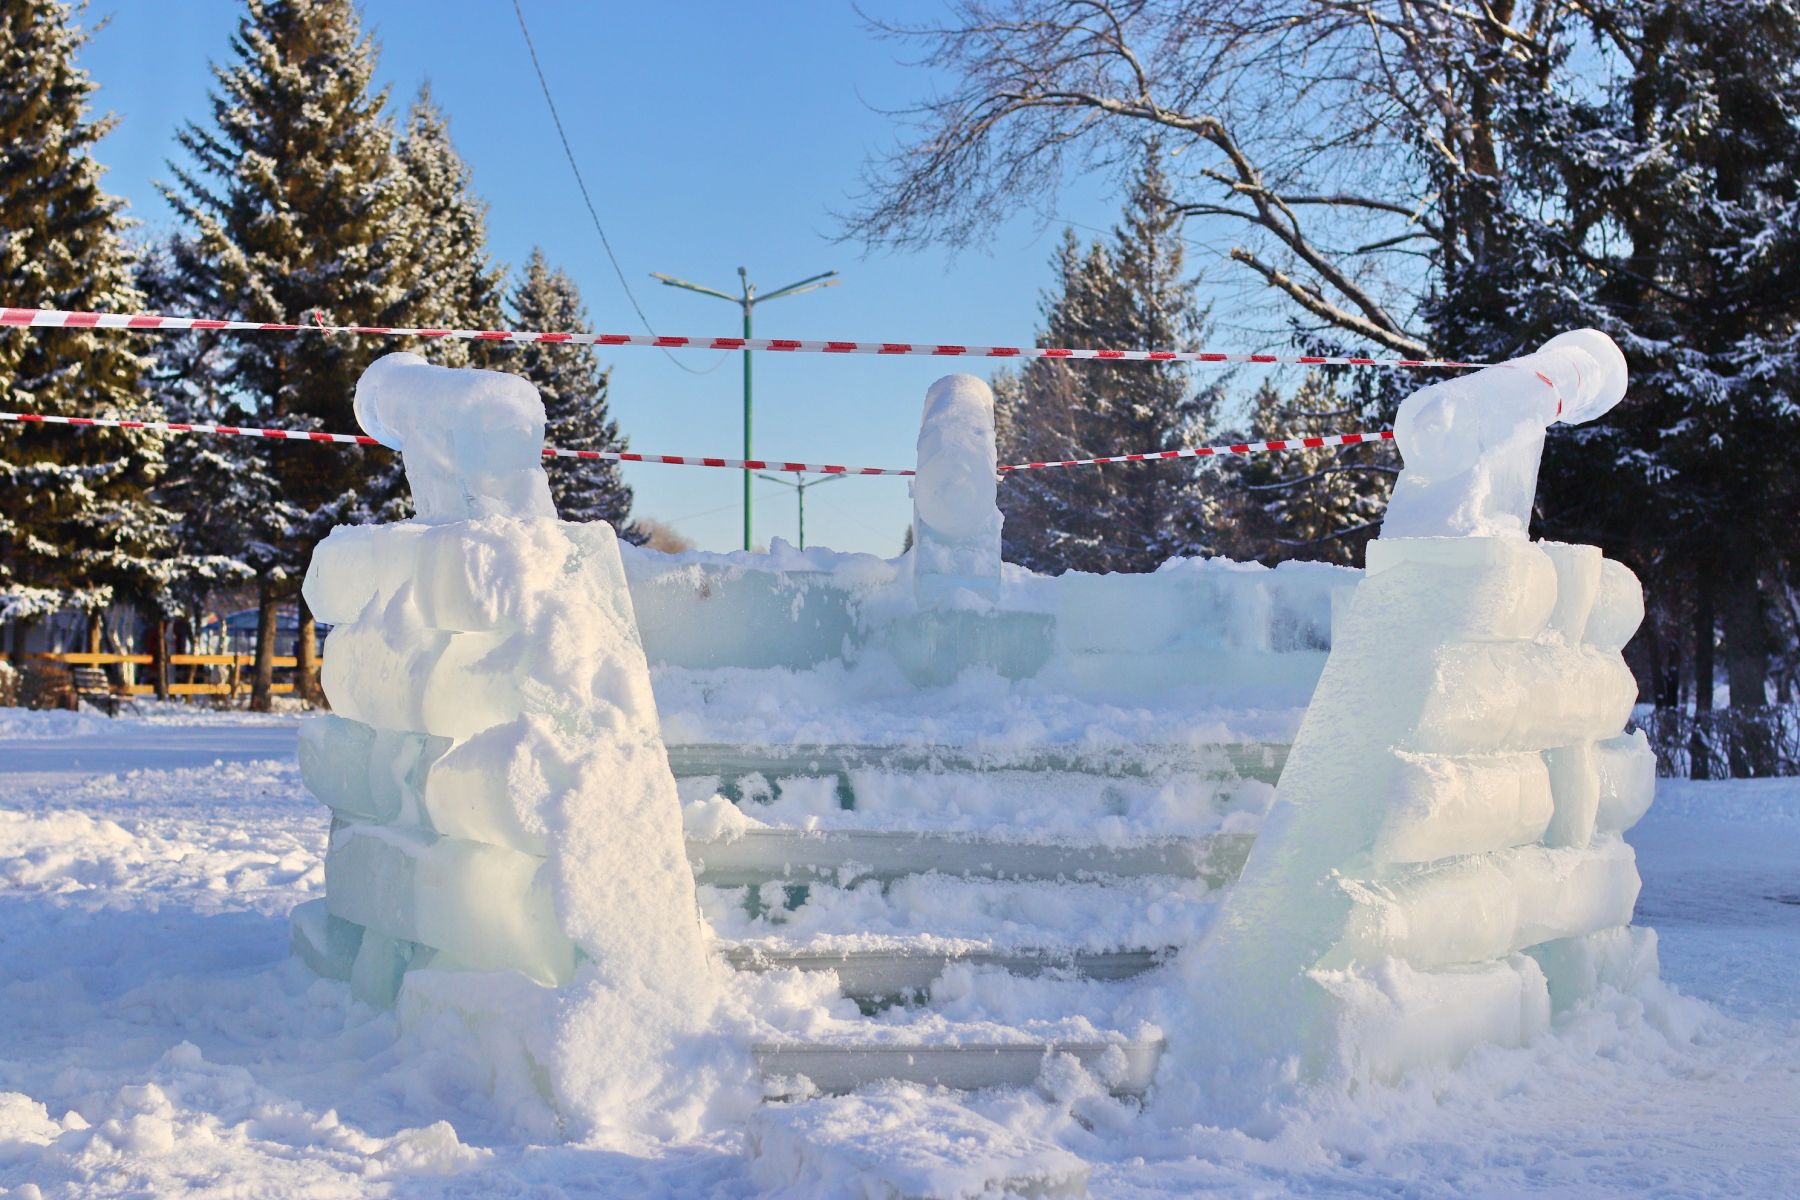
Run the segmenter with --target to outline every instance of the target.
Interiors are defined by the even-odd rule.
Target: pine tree
[[[1349,447],[1303,449],[1233,460],[1223,465],[1233,489],[1218,549],[1234,558],[1274,563],[1291,559],[1315,560],[1360,566],[1363,548],[1377,533],[1399,462],[1391,443],[1376,442]],[[1308,373],[1291,392],[1284,392],[1273,380],[1265,380],[1250,401],[1250,441],[1329,435],[1371,428],[1381,422],[1370,415],[1367,398],[1348,393],[1337,378],[1316,371]]]
[[[1149,571],[1173,555],[1207,551],[1214,517],[1211,480],[1183,461],[1155,464],[1016,473],[1002,486],[1003,548],[1007,559],[1040,571]],[[1152,142],[1109,244],[1095,242],[1084,250],[1069,229],[1053,261],[1058,281],[1045,298],[1042,345],[1161,348],[1191,345],[1205,323],[1184,273],[1179,211],[1172,205]],[[1217,386],[1196,389],[1189,371],[1178,364],[1031,360],[1021,375],[996,378],[997,432],[1004,461],[1040,461],[1176,448],[1204,434],[1219,400]]]
[[[74,60],[87,35],[75,26],[69,6],[50,0],[0,0],[0,210],[0,293],[10,305],[135,311],[142,301],[134,288],[119,201],[105,193],[92,149],[111,124],[90,118],[87,101],[96,86]],[[151,601],[168,580],[166,515],[147,496],[164,463],[158,438],[138,431],[0,427],[0,621],[30,622],[70,604],[93,615],[116,600]],[[68,329],[0,332],[0,392],[8,406],[45,414],[155,417],[139,385],[144,363],[142,344],[118,333]]]
[[[408,184],[407,208],[418,246],[430,252],[418,258],[410,292],[404,302],[406,324],[428,328],[497,328],[501,323],[505,269],[493,263],[487,249],[487,206],[473,191],[472,173],[451,142],[448,121],[433,102],[429,87],[423,87],[411,108],[397,150]],[[433,345],[433,359],[445,366],[496,366],[503,362],[510,347],[503,343],[446,339]]]
[[[315,314],[333,324],[400,324],[419,295],[420,262],[427,252],[408,206],[416,193],[396,149],[384,91],[370,91],[377,53],[350,0],[250,0],[231,44],[234,62],[215,69],[212,126],[187,125],[178,136],[193,165],[175,169],[177,184],[164,192],[190,228],[172,247],[182,290],[210,314],[262,321],[305,321]],[[243,422],[338,430],[351,426],[354,385],[369,361],[395,348],[359,338],[236,338],[206,361],[207,377]],[[302,515],[259,573],[260,626],[253,706],[268,706],[277,603],[296,591],[313,547],[338,522],[368,518],[392,496],[399,474],[385,451],[341,451],[331,455],[273,454],[269,466],[284,501]],[[314,694],[311,617],[302,606],[302,691]]]
[[[530,380],[540,391],[547,414],[547,435],[552,444],[566,449],[623,452],[629,444],[608,412],[607,395],[611,371],[601,368],[592,347],[530,343],[520,346],[506,368]],[[563,460],[549,464],[551,491],[561,518],[572,522],[607,521],[626,539],[640,545],[647,536],[629,523],[633,490],[624,482],[617,462]],[[590,332],[586,311],[574,282],[563,271],[550,267],[540,249],[534,249],[511,296],[512,317],[520,328],[578,332]]]

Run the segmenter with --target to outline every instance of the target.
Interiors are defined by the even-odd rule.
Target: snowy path
[[[119,722],[6,712],[0,720],[0,1196],[203,1193],[270,1195],[750,1195],[734,1142],[640,1152],[517,1145],[481,1118],[464,1064],[403,1044],[390,1017],[351,1005],[344,986],[314,979],[287,958],[286,910],[321,893],[325,812],[303,794],[293,762],[293,722],[225,718],[198,725],[163,711]],[[1225,1132],[1164,1146],[1144,1124],[1087,1130],[1054,1102],[1015,1097],[988,1114],[1059,1141],[1096,1164],[1094,1196],[1157,1197],[1211,1188],[1237,1195],[1796,1194],[1800,1189],[1795,1113],[1800,1067],[1800,780],[1669,785],[1634,837],[1645,882],[1638,919],[1660,931],[1665,979],[1718,1011],[1680,1002],[1580,1013],[1537,1047],[1483,1055],[1461,1072],[1352,1098],[1322,1097],[1266,1142]]]

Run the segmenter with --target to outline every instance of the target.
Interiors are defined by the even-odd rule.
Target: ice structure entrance
[[[334,810],[325,899],[295,914],[296,949],[319,969],[481,1059],[502,1105],[572,1135],[617,1128],[670,1136],[745,1117],[760,1097],[850,1091],[883,1079],[920,1085],[1096,1087],[1197,1119],[1229,1119],[1284,1084],[1279,1063],[1299,1062],[1306,1077],[1379,1078],[1541,1032],[1554,1009],[1654,973],[1654,937],[1629,925],[1638,877],[1621,833],[1644,811],[1653,783],[1643,740],[1620,735],[1635,689],[1618,653],[1643,613],[1635,578],[1590,548],[1531,543],[1525,531],[1545,426],[1601,413],[1623,394],[1623,362],[1600,334],[1562,337],[1531,358],[1429,388],[1406,401],[1397,430],[1407,466],[1367,573],[1320,565],[1176,561],[1149,575],[1041,577],[1000,562],[991,396],[980,379],[952,375],[927,395],[914,494],[914,551],[893,561],[821,550],[668,556],[618,545],[609,528],[555,522],[542,479],[542,409],[520,381],[393,356],[370,369],[357,395],[364,426],[403,452],[421,517],[398,526],[338,530],[319,550],[306,586],[315,613],[339,626],[326,685],[336,714],[308,725],[302,749],[306,782]]]

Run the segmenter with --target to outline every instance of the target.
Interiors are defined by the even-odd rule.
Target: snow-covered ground
[[[316,979],[288,957],[287,910],[321,894],[326,813],[302,791],[294,761],[294,721],[152,708],[141,720],[0,711],[0,1196],[218,1194],[272,1196],[469,1195],[734,1196],[754,1193],[735,1136],[681,1148],[521,1146],[484,1116],[468,1065],[405,1043],[391,1017],[351,1003],[347,985]],[[1637,919],[1660,932],[1664,978],[1689,999],[1623,1000],[1565,1018],[1552,1036],[1525,1050],[1481,1052],[1459,1071],[1353,1095],[1318,1095],[1256,1137],[1220,1130],[1175,1141],[1116,1110],[1084,1109],[1081,1122],[1051,1098],[1010,1097],[982,1104],[988,1116],[1060,1142],[1095,1165],[1092,1195],[1148,1198],[1216,1189],[1227,1194],[1588,1195],[1800,1195],[1800,779],[1706,784],[1665,781],[1653,812],[1632,834],[1644,881]]]

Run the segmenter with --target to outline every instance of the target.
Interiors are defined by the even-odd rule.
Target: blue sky
[[[1054,223],[1021,216],[981,250],[864,255],[862,246],[834,242],[835,218],[853,199],[866,156],[892,144],[902,131],[886,112],[917,100],[931,84],[929,73],[905,63],[911,48],[876,38],[847,3],[601,5],[525,0],[525,10],[578,158],[634,291],[660,333],[736,334],[736,307],[655,284],[648,272],[660,271],[730,290],[742,264],[763,291],[832,267],[842,272],[842,286],[774,302],[758,312],[758,335],[985,343],[1029,341],[1061,222],[1099,230],[1116,218],[1119,188],[1111,178],[1076,180],[1047,206]],[[490,208],[491,248],[502,261],[518,265],[536,243],[579,282],[597,329],[636,333],[640,328],[585,213],[540,94],[509,0],[366,0],[363,14],[381,44],[380,77],[401,109],[427,80]],[[153,185],[166,178],[179,124],[208,114],[209,62],[224,60],[240,8],[227,0],[95,0],[86,20],[109,20],[82,56],[100,86],[95,104],[120,122],[100,148],[110,183],[150,234],[167,233],[174,220]],[[766,457],[910,466],[924,389],[947,368],[939,361],[758,355],[755,450]],[[682,360],[710,374],[687,374],[652,349],[615,350],[611,404],[637,451],[736,455],[741,437],[741,375],[737,357],[693,352]],[[640,513],[669,521],[706,549],[734,549],[740,537],[737,472],[662,466],[627,467]],[[911,512],[904,479],[853,479],[810,494],[808,542],[895,554]],[[790,489],[758,481],[757,538],[794,537],[795,505]],[[932,15],[937,6],[877,3],[867,7],[909,19]]]

